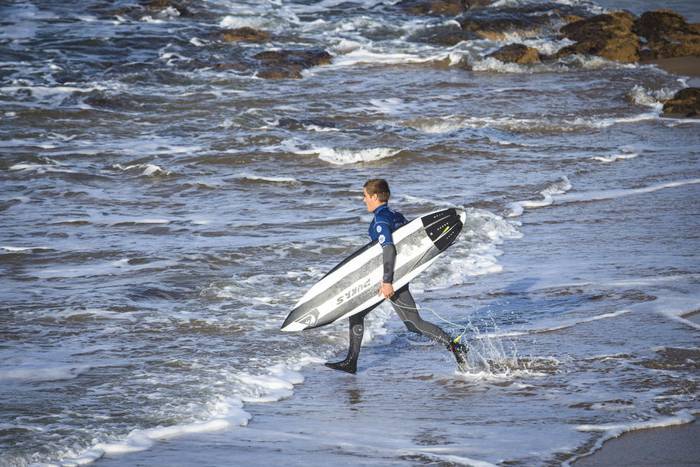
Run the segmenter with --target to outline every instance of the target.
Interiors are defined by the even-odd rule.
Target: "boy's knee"
[[[415,325],[412,321],[404,321],[404,323],[408,330],[415,333],[421,333],[420,331]]]

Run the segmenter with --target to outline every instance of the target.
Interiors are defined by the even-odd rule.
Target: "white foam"
[[[311,149],[305,150],[290,148],[291,152],[305,155],[316,154],[320,159],[333,164],[342,165],[366,162],[372,162],[397,155],[401,149],[385,148],[349,149],[339,149],[327,147],[315,147]]]
[[[199,38],[195,37],[192,37],[189,42],[193,45],[197,47],[201,47],[205,46],[209,44],[209,42]]]
[[[298,180],[292,177],[277,177],[265,176],[257,175],[249,173],[243,173],[233,176],[239,179],[244,179],[256,181],[264,181],[276,183],[285,183],[298,184],[299,182]]]
[[[538,327],[522,331],[513,331],[489,333],[484,333],[474,337],[478,339],[497,337],[514,337],[532,334],[552,332],[573,327],[577,325],[605,319],[613,318],[630,313],[632,310],[627,309],[584,318],[579,318],[567,320],[561,323],[544,324]]]
[[[164,169],[157,165],[148,163],[150,164],[137,164],[125,166],[118,164],[113,165],[114,168],[119,170],[126,171],[136,170],[141,171],[142,176],[150,177],[158,175],[169,175],[172,173],[169,171]]]
[[[687,411],[682,411],[672,416],[659,418],[641,422],[618,423],[595,425],[577,425],[576,430],[582,432],[599,432],[604,434],[595,442],[593,447],[588,452],[570,459],[562,465],[568,466],[579,459],[590,455],[601,448],[605,442],[611,439],[616,438],[627,432],[656,428],[668,427],[687,424],[692,422],[696,419],[692,414]]]
[[[105,455],[118,455],[143,451],[150,448],[158,441],[170,439],[190,434],[221,431],[234,426],[246,426],[252,415],[243,410],[240,400],[230,399],[225,406],[225,412],[219,417],[208,421],[183,424],[147,429],[141,429],[133,430],[125,439],[118,441],[97,443],[92,447],[81,452],[78,456],[61,460],[61,465],[85,465],[96,461]]]
[[[335,56],[331,65],[326,65],[324,69],[343,67],[353,67],[359,65],[388,65],[411,64],[417,64],[442,61],[449,59],[449,53],[442,53],[426,56],[397,52],[381,52],[370,50],[364,47],[359,48],[353,48],[346,54]]]
[[[58,365],[49,367],[25,366],[20,368],[4,369],[0,369],[0,381],[20,383],[67,380],[75,379],[81,374],[92,368],[84,365],[80,366]]]
[[[628,97],[636,104],[652,108],[659,112],[663,109],[663,105],[662,101],[672,98],[675,93],[676,92],[668,88],[663,88],[659,90],[650,90],[640,85],[635,85],[628,94]]]
[[[662,183],[645,187],[632,189],[617,189],[569,193],[559,196],[555,196],[554,199],[557,203],[567,203],[605,200],[614,199],[641,194],[650,193],[666,189],[696,184],[700,184],[700,178],[695,179],[681,180],[672,182]]]
[[[237,16],[229,15],[220,21],[219,25],[223,28],[237,29],[238,28],[248,27],[256,29],[267,28],[270,24],[269,20],[259,16]],[[250,12],[254,14],[256,12]]]
[[[614,162],[618,160],[623,160],[632,159],[638,157],[639,153],[620,153],[618,154],[614,154],[610,156],[595,156],[591,158],[591,159],[605,163],[610,163]]]
[[[523,235],[518,230],[516,224],[486,210],[468,208],[466,220],[461,236],[463,240],[456,243],[452,246],[448,255],[443,255],[432,267],[427,273],[420,276],[414,281],[418,287],[423,288],[429,287],[435,289],[451,287],[465,283],[472,277],[501,272],[502,266],[497,259],[503,252],[496,247],[506,240],[519,238]]]
[[[521,216],[523,213],[525,208],[537,208],[552,205],[554,202],[554,195],[559,195],[571,190],[572,186],[567,176],[562,176],[561,180],[552,184],[539,193],[543,196],[541,200],[528,200],[511,203],[509,207],[511,211],[508,213],[508,217],[514,217]]]
[[[406,123],[408,126],[427,133],[444,133],[466,128],[491,128],[512,131],[540,131],[563,132],[579,131],[589,129],[601,129],[620,124],[634,123],[642,121],[659,119],[658,113],[646,113],[625,117],[599,118],[591,118],[559,119],[555,118],[543,119],[504,117],[466,117],[452,116],[430,119],[422,119]]]
[[[49,251],[53,249],[47,247],[24,247],[4,246],[0,246],[0,249],[12,253],[26,253],[36,251]]]

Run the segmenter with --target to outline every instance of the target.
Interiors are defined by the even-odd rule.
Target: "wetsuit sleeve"
[[[383,247],[387,245],[393,245],[393,240],[392,231],[391,227],[389,223],[384,221],[380,221],[376,223],[377,240],[379,244]]]
[[[393,283],[393,278],[397,252],[395,246],[392,244],[388,244],[382,247],[383,265],[383,276],[382,281],[385,283]]]

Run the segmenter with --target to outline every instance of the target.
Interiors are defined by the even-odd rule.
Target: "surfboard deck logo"
[[[308,290],[306,294],[297,302],[283,323],[281,330],[287,332],[299,331],[329,324],[339,319],[343,319],[376,306],[384,300],[378,293],[383,273],[382,249],[379,243],[371,242],[342,261]],[[393,234],[397,254],[394,277],[394,288],[398,289],[408,283],[432,264],[457,238],[466,220],[466,212],[460,208],[450,208],[433,212],[415,219],[396,230]]]

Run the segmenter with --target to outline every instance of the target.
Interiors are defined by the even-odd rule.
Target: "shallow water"
[[[201,2],[189,18],[172,12],[119,14],[111,1],[76,5],[18,1],[0,6],[5,23],[0,34],[0,209],[3,221],[0,231],[0,363],[0,463],[10,465],[88,461],[120,464],[267,463],[278,459],[307,466],[334,461],[370,464],[472,463],[559,464],[588,451],[620,427],[687,422],[697,410],[698,323],[687,315],[698,310],[700,151],[697,120],[661,119],[659,102],[684,86],[684,79],[650,67],[624,66],[589,57],[530,69],[477,59],[503,43],[473,40],[451,48],[407,41],[415,32],[446,20],[405,16],[385,3],[295,2]],[[296,300],[334,264],[364,244],[369,217],[361,201],[361,184],[375,175],[390,179],[394,205],[410,218],[446,206],[466,206],[469,218],[459,242],[412,286],[425,318],[465,335],[471,344],[469,373],[457,374],[447,352],[407,332],[385,305],[373,313],[357,377],[338,375],[319,364],[345,351],[346,323],[301,334],[282,334],[277,330]],[[250,73],[211,68],[238,54],[291,46],[321,46],[335,55],[332,65],[308,69],[301,80],[260,80]],[[270,44],[238,46],[217,41],[217,30],[244,25],[264,27],[278,35]],[[564,45],[548,33],[528,41],[546,51]],[[462,55],[476,59],[476,71],[466,71],[456,63]]]

